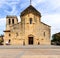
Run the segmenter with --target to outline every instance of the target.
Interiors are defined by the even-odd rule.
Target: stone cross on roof
[[[30,4],[31,6],[31,2],[33,1],[30,0]]]

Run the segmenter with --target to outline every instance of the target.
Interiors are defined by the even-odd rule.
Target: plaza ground
[[[45,45],[41,45],[35,46],[29,45],[27,46],[0,46],[0,58],[60,58],[60,46],[53,46],[49,45],[51,46]]]

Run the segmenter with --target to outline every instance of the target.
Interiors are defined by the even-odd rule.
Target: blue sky
[[[41,21],[51,26],[51,34],[57,33],[60,32],[60,0],[32,0],[32,5],[40,12],[42,16]],[[4,29],[5,31],[6,23],[6,16],[9,15],[15,15],[19,18],[20,13],[27,7],[30,5],[30,0],[0,0],[0,34],[3,34]]]

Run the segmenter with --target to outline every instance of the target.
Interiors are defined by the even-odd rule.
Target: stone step
[[[5,46],[0,46],[0,49],[60,49],[60,46],[48,45],[50,46],[46,45],[37,45],[39,46],[33,45],[23,46],[17,45],[19,46],[15,45],[7,45]]]

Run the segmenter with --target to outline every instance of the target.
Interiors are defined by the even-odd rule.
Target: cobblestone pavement
[[[0,58],[60,58],[60,46],[0,46]]]

